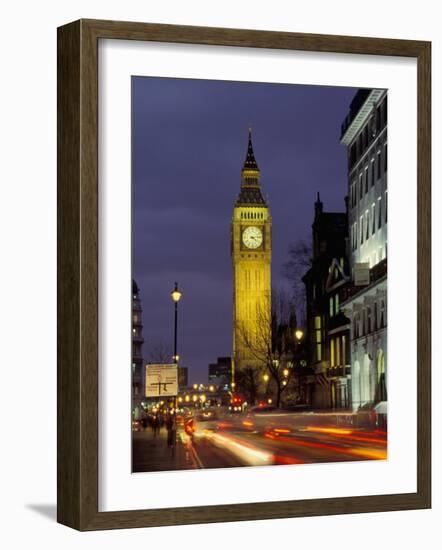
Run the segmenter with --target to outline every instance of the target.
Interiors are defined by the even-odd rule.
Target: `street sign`
[[[176,364],[160,364],[150,365],[146,365],[146,397],[167,397],[176,396],[178,393],[178,369]]]

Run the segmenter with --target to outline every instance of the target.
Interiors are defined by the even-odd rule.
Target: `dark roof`
[[[243,168],[245,170],[259,170],[254,154],[251,135],[251,129],[249,129],[248,145],[246,157]]]
[[[259,205],[266,206],[266,201],[262,195],[261,188],[257,186],[255,187],[242,186],[236,203],[237,206],[246,205]]]
[[[259,169],[254,154],[251,135],[251,131],[249,128],[248,140],[248,144],[246,158],[242,170],[242,180],[240,192],[235,206],[261,206],[266,207],[267,205],[262,193],[259,180]]]
[[[371,89],[361,88],[356,93],[351,102],[349,107],[349,111],[341,126],[341,139],[355,118],[357,114],[370,94],[372,90]]]

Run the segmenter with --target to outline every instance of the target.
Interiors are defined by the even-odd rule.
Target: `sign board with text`
[[[157,364],[153,365],[146,365],[146,397],[167,397],[176,396],[178,393],[178,368],[176,364]]]

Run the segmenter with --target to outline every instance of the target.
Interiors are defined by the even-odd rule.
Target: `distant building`
[[[387,224],[387,91],[383,89],[361,89],[356,94],[350,105],[349,113],[342,124],[341,143],[347,146],[348,156],[349,223],[350,236],[349,249],[351,284],[347,287],[345,299],[341,306],[351,321],[351,347],[352,403],[353,409],[387,400]]]
[[[144,380],[143,365],[142,346],[144,342],[142,334],[142,309],[139,289],[137,284],[134,279],[132,282],[132,412],[133,418],[138,419],[141,412],[141,403],[144,397]]]
[[[221,386],[230,385],[232,381],[232,362],[231,357],[218,357],[217,362],[209,365],[208,371],[208,375],[209,383],[217,386]]]
[[[347,212],[325,212],[318,193],[315,209],[314,221],[312,225],[313,247],[312,266],[304,276],[303,281],[306,287],[307,311],[307,332],[309,356],[308,364],[313,368],[313,383],[308,383],[306,402],[316,408],[348,408],[351,399],[349,338],[350,322],[341,311],[340,302],[342,290],[349,281],[348,272],[349,268],[347,256],[348,226]]]
[[[188,368],[186,367],[178,367],[178,385],[180,390],[186,388],[188,385]]]

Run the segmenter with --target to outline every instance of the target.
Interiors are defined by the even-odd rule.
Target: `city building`
[[[231,357],[218,357],[216,363],[209,364],[208,371],[208,377],[209,383],[219,387],[231,386],[232,378],[232,362]]]
[[[139,419],[141,411],[141,403],[144,397],[144,380],[143,365],[142,346],[144,342],[142,334],[142,309],[139,289],[135,279],[132,282],[132,415],[134,419]]]
[[[383,89],[360,89],[350,104],[349,112],[342,125],[340,142],[347,147],[348,157],[349,233],[349,256],[351,284],[347,285],[341,307],[350,320],[352,391],[352,406],[355,411],[362,406],[371,406],[387,398],[387,212],[387,91]]]
[[[306,289],[307,334],[308,342],[308,363],[313,371],[313,376],[305,378],[306,388],[302,389],[306,395],[305,401],[315,408],[346,408],[350,406],[351,398],[350,357],[350,323],[340,309],[341,294],[349,280],[348,272],[349,268],[347,256],[348,226],[348,212],[324,212],[319,192],[315,204],[315,214],[312,229],[313,244],[312,265],[303,278]]]
[[[179,389],[188,387],[188,368],[179,366],[178,369],[178,385]]]
[[[271,255],[272,251],[271,228],[272,221],[268,205],[263,195],[260,180],[260,173],[253,150],[251,131],[249,130],[247,153],[241,172],[241,185],[239,195],[234,206],[231,224],[231,254],[233,273],[233,374],[235,383],[238,374],[246,372],[249,379],[262,365],[253,350],[271,340]],[[251,390],[249,397],[252,401],[256,397]]]

